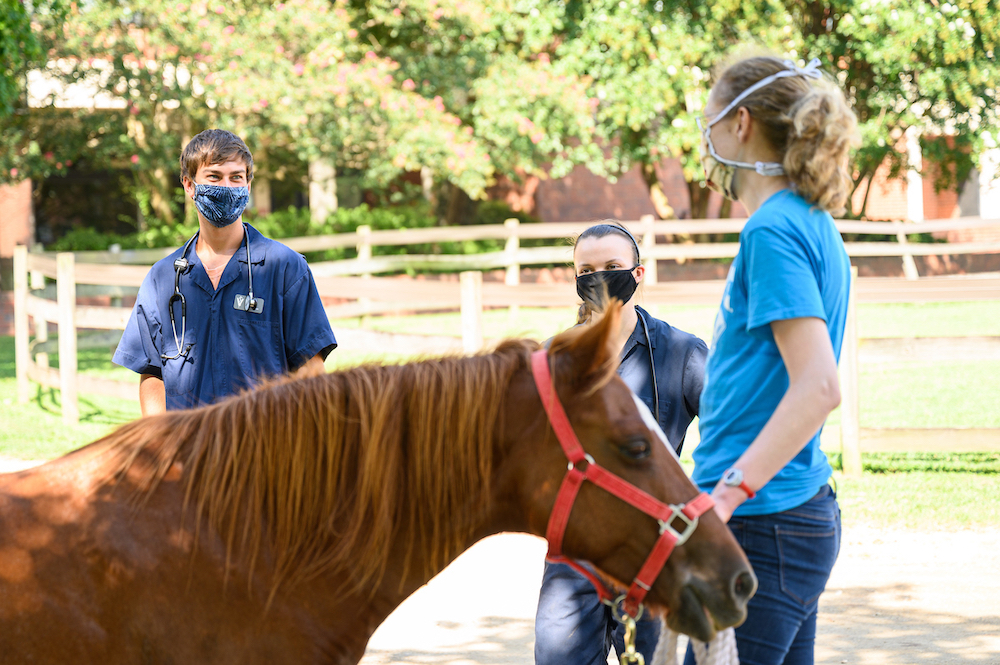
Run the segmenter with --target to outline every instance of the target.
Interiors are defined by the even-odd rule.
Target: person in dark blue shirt
[[[233,133],[212,128],[195,136],[184,149],[180,158],[182,185],[198,210],[199,230],[182,248],[154,265],[144,280],[122,338],[112,360],[140,374],[139,395],[143,416],[206,404],[245,389],[261,379],[293,371],[321,373],[324,359],[337,344],[305,258],[278,242],[270,240],[242,220],[253,176],[253,157],[244,142]]]
[[[669,443],[679,455],[688,426],[699,411],[707,347],[702,340],[653,317],[635,303],[635,292],[644,275],[637,244],[629,231],[618,222],[595,224],[583,232],[575,242],[574,257],[578,293],[583,301],[580,312],[581,323],[585,323],[593,313],[603,310],[607,299],[614,298],[623,303],[621,323],[615,342],[620,358],[619,375],[654,415]],[[546,562],[535,622],[535,665],[604,665],[612,644],[619,656],[623,653],[624,627],[615,620],[609,607],[603,605],[589,580],[566,564]],[[660,621],[647,615],[637,622],[637,650],[651,663],[661,628]]]

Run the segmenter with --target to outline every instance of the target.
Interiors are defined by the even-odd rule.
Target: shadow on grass
[[[864,587],[837,589],[831,588],[822,596],[816,650],[816,665],[843,663],[878,663],[882,665],[918,665],[922,663],[965,665],[1000,662],[1000,615],[983,613],[973,618],[925,607],[886,607],[875,598],[888,596],[906,602],[915,590],[909,583],[876,588]]]
[[[119,425],[134,419],[138,416],[138,407],[130,408],[131,403],[125,403],[120,400],[113,400],[115,405],[108,405],[109,400],[96,399],[78,395],[79,419],[80,423],[96,425]],[[58,417],[62,416],[61,394],[59,390],[37,386],[37,392],[31,403],[45,413]]]

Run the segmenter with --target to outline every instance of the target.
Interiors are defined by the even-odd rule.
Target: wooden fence
[[[302,253],[353,245],[359,258],[311,264],[321,296],[349,300],[326,308],[332,319],[406,311],[461,310],[463,350],[469,353],[483,346],[482,308],[573,306],[577,297],[566,284],[519,284],[522,265],[571,263],[570,245],[521,249],[520,239],[559,239],[579,233],[590,223],[521,225],[514,219],[501,225],[382,231],[359,229],[357,233],[289,239],[281,241]],[[30,398],[30,382],[62,390],[63,418],[72,423],[78,419],[77,392],[137,399],[136,384],[77,374],[77,329],[121,331],[131,311],[127,307],[77,306],[78,289],[121,296],[138,288],[152,263],[174,250],[155,250],[46,254],[15,248],[15,328],[16,370],[19,402]],[[912,223],[838,221],[841,233],[895,235],[897,243],[845,243],[850,256],[900,256],[908,279],[864,278],[857,281],[857,302],[932,302],[966,300],[1000,300],[1000,278],[993,276],[917,278],[913,256],[936,254],[1000,253],[1000,242],[952,243],[909,243],[906,235],[1000,226],[1000,220],[962,219]],[[735,256],[739,243],[685,244],[657,243],[659,237],[678,234],[740,232],[746,220],[655,221],[650,216],[629,225],[636,231],[646,261],[661,259],[728,258]],[[655,270],[647,270],[643,302],[656,305],[713,304],[720,302],[724,281],[656,283]],[[504,251],[469,255],[424,255],[372,256],[372,247],[505,238]],[[1000,450],[1000,430],[931,430],[904,434],[919,451],[948,436],[951,450]],[[861,441],[866,451],[893,446],[900,433],[884,435],[858,428],[857,410],[844,409],[845,453],[851,449],[851,440]],[[845,343],[844,367],[858,367],[871,343],[883,357],[910,351],[893,351],[891,342],[856,339]],[[414,280],[371,278],[371,274],[404,270],[464,270],[459,281]],[[46,352],[53,349],[47,338],[47,322],[58,323],[59,371],[48,368]],[[55,300],[38,295],[28,286],[43,287],[43,277],[55,280]],[[483,282],[480,270],[506,268],[504,283]],[[1000,339],[980,340],[987,356],[1000,358]],[[848,377],[844,401],[859,399]],[[32,342],[28,319],[34,319],[35,336]],[[113,344],[106,335],[99,338],[101,344]],[[925,342],[907,341],[911,347]],[[939,348],[951,342],[937,341]]]

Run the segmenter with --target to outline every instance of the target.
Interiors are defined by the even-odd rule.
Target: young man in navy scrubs
[[[154,265],[144,280],[113,361],[140,374],[139,396],[143,416],[210,403],[254,384],[257,380],[294,371],[321,372],[324,359],[337,345],[310,270],[303,257],[282,244],[265,237],[242,220],[253,176],[253,158],[245,143],[233,133],[212,128],[197,134],[183,150],[180,161],[182,185],[198,210],[199,232],[182,248]]]

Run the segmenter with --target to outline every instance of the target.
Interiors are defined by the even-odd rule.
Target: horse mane
[[[406,543],[402,576],[421,561],[429,577],[463,551],[488,506],[495,446],[503,438],[502,415],[509,382],[539,345],[531,340],[507,340],[494,351],[470,357],[448,357],[398,365],[368,365],[303,379],[280,378],[207,407],[138,419],[100,441],[112,452],[111,477],[137,479],[141,500],[148,497],[176,462],[181,462],[186,501],[222,536],[230,558],[237,549],[249,558],[251,571],[266,551],[275,589],[283,582],[297,583],[327,572],[347,574],[351,591],[376,588],[386,571],[392,546]]]

